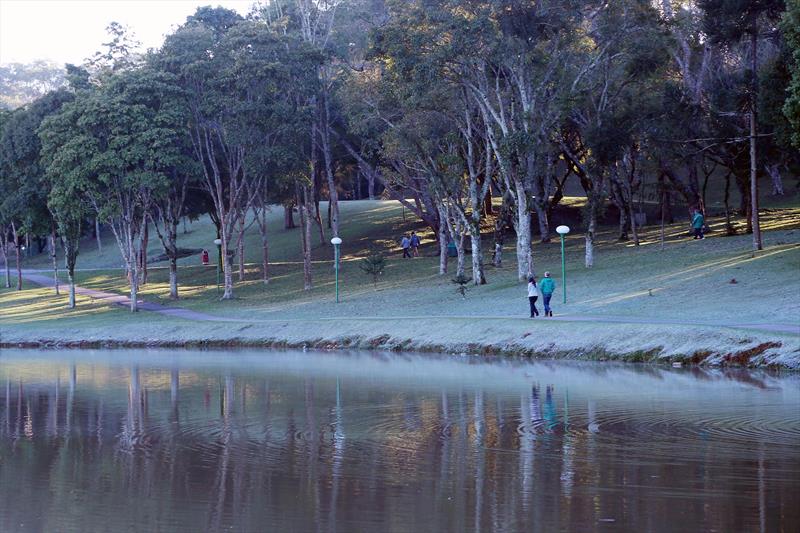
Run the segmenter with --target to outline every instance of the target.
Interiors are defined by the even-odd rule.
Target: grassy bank
[[[535,324],[520,318],[483,318],[477,321],[470,317],[371,318],[274,320],[196,323],[168,317],[135,317],[121,308],[104,311],[101,317],[86,313],[78,317],[61,318],[58,323],[19,324],[3,335],[2,346],[55,347],[216,347],[239,346],[323,349],[371,349],[403,351],[511,355],[558,359],[618,360],[641,362],[683,362],[695,364],[750,366],[766,366],[798,369],[798,338],[793,335],[729,328],[674,325],[620,324],[591,324],[568,321],[539,322]]]
[[[800,209],[789,206],[765,211],[765,250],[754,255],[750,251],[751,236],[722,237],[722,218],[711,218],[712,232],[704,242],[687,239],[685,221],[667,226],[663,249],[658,226],[646,227],[640,247],[618,242],[611,226],[601,233],[594,269],[583,268],[583,240],[580,234],[567,238],[568,304],[562,305],[560,288],[553,305],[565,321],[528,320],[524,287],[517,283],[512,241],[506,243],[503,268],[487,268],[488,285],[470,288],[465,299],[458,295],[450,278],[437,276],[436,248],[431,235],[424,232],[423,258],[401,260],[395,239],[404,231],[425,229],[394,202],[348,202],[343,204],[343,260],[340,305],[334,302],[332,250],[316,236],[313,291],[303,291],[298,230],[283,230],[281,212],[274,213],[271,228],[271,275],[269,285],[260,280],[258,236],[254,228],[247,234],[246,279],[236,284],[234,301],[218,301],[215,267],[200,267],[197,255],[180,260],[181,300],[168,301],[167,271],[163,264],[153,265],[142,295],[145,300],[204,312],[237,322],[193,322],[146,313],[135,314],[82,297],[76,310],[65,309],[65,297],[55,297],[51,288],[0,292],[0,343],[78,343],[82,341],[180,345],[184,343],[215,345],[235,343],[321,347],[349,346],[457,352],[525,353],[540,356],[643,359],[676,358],[710,363],[763,364],[800,367],[800,337],[791,334],[756,330],[747,326],[763,324],[797,325],[800,314]],[[79,260],[79,267],[96,269],[78,273],[79,285],[123,294],[127,289],[115,244],[107,238],[101,253],[87,240]],[[386,272],[375,286],[357,266],[368,248],[383,248],[388,258]],[[536,271],[552,270],[560,284],[560,250],[557,243],[534,245]],[[214,232],[208,220],[189,225],[189,233],[180,235],[180,247],[208,248]],[[31,259],[26,266],[47,268],[46,257]],[[149,254],[161,253],[154,242]]]

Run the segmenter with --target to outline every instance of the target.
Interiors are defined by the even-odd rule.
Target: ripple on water
[[[689,440],[703,441],[720,439],[730,443],[748,444],[759,441],[765,441],[775,445],[800,446],[800,419],[785,418],[777,416],[767,416],[742,410],[740,412],[710,416],[708,412],[686,413],[677,413],[656,411],[644,412],[631,409],[620,409],[615,411],[605,411],[597,420],[598,433],[624,436],[633,439],[651,439],[659,437],[666,437]]]

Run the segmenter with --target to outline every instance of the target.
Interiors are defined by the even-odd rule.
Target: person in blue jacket
[[[705,239],[704,232],[704,227],[705,223],[703,214],[699,210],[695,210],[692,219],[692,226],[694,233],[694,239]]]
[[[544,277],[539,284],[539,288],[542,294],[544,307],[545,316],[553,317],[552,309],[550,307],[550,302],[556,287],[555,281],[551,277],[550,272],[545,272]]]

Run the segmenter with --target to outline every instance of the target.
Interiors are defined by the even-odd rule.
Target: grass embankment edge
[[[249,323],[208,325],[206,333],[198,336],[196,326],[174,323],[169,334],[157,333],[158,337],[124,338],[109,336],[107,331],[82,331],[79,336],[49,332],[7,335],[0,342],[0,348],[62,349],[135,348],[211,349],[228,348],[338,350],[364,350],[522,357],[543,360],[617,361],[638,363],[763,368],[800,371],[800,338],[794,335],[753,332],[736,328],[676,327],[625,325],[550,323],[544,331],[535,326],[525,331],[517,325],[497,329],[490,326],[482,334],[491,336],[494,340],[475,338],[483,335],[464,335],[460,341],[438,333],[454,325],[419,319],[408,325],[410,330],[420,327],[427,328],[425,334],[412,336],[390,332],[370,321],[358,321],[342,324],[331,323],[329,328],[316,327],[315,334],[309,335],[309,325],[300,321],[277,322],[268,328],[282,331],[263,332],[265,325]],[[553,329],[574,332],[576,328],[582,329],[581,335],[553,336]],[[657,336],[652,335],[656,328],[662,333]],[[337,329],[343,331],[333,332],[324,329]]]

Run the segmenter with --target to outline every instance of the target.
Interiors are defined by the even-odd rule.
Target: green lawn
[[[427,236],[420,259],[403,260],[392,238],[415,226],[408,215],[405,225],[397,205],[387,202],[356,202],[344,204],[342,236],[344,240],[341,279],[342,304],[333,306],[334,282],[331,246],[318,244],[314,250],[314,290],[303,291],[298,230],[283,231],[279,215],[273,222],[271,280],[267,286],[261,280],[259,263],[247,263],[245,282],[236,282],[234,301],[219,301],[215,266],[200,267],[198,257],[183,258],[179,274],[181,301],[168,301],[168,273],[165,266],[151,266],[148,284],[141,289],[145,299],[226,316],[252,318],[305,318],[338,316],[519,315],[525,312],[524,288],[516,282],[513,243],[506,244],[503,269],[487,268],[488,285],[470,288],[466,299],[460,298],[449,278],[437,275],[438,259],[435,243]],[[566,247],[569,303],[565,306],[556,300],[559,313],[628,316],[704,321],[773,321],[789,323],[800,314],[796,279],[789,274],[800,269],[800,209],[771,210],[764,215],[765,250],[752,258],[750,236],[722,237],[722,220],[712,219],[712,231],[704,242],[687,239],[685,223],[667,227],[665,247],[661,249],[659,227],[647,227],[640,247],[614,241],[614,228],[607,228],[602,234],[594,269],[583,268],[583,239],[580,234],[568,236]],[[128,287],[120,269],[78,272],[77,281],[81,286],[124,293]],[[373,244],[385,248],[389,257],[386,271],[376,287],[358,265],[366,250]],[[534,260],[538,274],[550,269],[560,285],[560,253],[558,243],[534,245]],[[92,268],[102,267],[116,252],[112,242],[106,242],[102,255],[90,250],[80,256],[80,265]],[[180,245],[192,247],[214,235],[209,223],[195,223]],[[252,228],[248,237],[248,259],[258,259],[257,232]]]
[[[381,330],[393,335],[424,336],[426,328],[450,328],[455,338],[478,335],[478,328],[505,317],[521,321],[519,328],[528,329],[525,287],[517,282],[513,242],[506,242],[503,268],[487,267],[488,285],[470,288],[463,300],[448,276],[439,277],[437,249],[431,234],[396,203],[387,201],[342,203],[343,264],[341,274],[341,304],[335,304],[332,247],[314,234],[314,290],[303,291],[299,229],[283,230],[281,209],[273,213],[271,223],[271,281],[266,285],[261,281],[259,237],[255,226],[249,229],[246,242],[246,280],[236,281],[234,301],[219,301],[214,264],[203,268],[197,255],[180,260],[180,301],[168,300],[168,274],[165,264],[151,265],[149,281],[140,294],[147,300],[246,321],[290,321],[306,324],[301,328],[316,339],[337,332],[345,323],[349,332]],[[602,318],[614,317],[705,324],[797,323],[800,316],[800,207],[766,209],[763,218],[765,250],[752,255],[750,234],[724,238],[722,218],[711,218],[712,231],[704,242],[688,239],[686,222],[668,225],[662,251],[659,226],[646,227],[639,247],[617,241],[614,226],[603,227],[593,269],[583,268],[584,241],[579,229],[567,238],[568,304],[562,305],[560,286],[554,301],[555,314]],[[15,338],[26,338],[41,331],[101,334],[105,331],[131,338],[139,336],[168,337],[172,334],[192,337],[194,332],[231,336],[233,326],[226,324],[189,324],[178,319],[143,313],[132,315],[120,307],[79,298],[78,310],[66,310],[66,296],[55,297],[50,289],[28,288],[21,292],[0,290],[0,327]],[[127,283],[119,267],[119,255],[112,238],[105,236],[102,254],[96,250],[93,239],[84,241],[78,267],[99,269],[79,272],[76,279],[81,286],[126,294]],[[669,329],[673,344],[681,343],[681,326],[626,327],[603,324],[551,324],[550,333],[562,332],[560,343],[603,338],[617,346],[634,330],[654,336]],[[559,244],[555,243],[534,245],[534,262],[538,275],[549,269],[561,285]],[[388,257],[387,270],[375,287],[358,265],[370,246],[384,249]],[[206,219],[189,225],[189,233],[179,235],[180,247],[199,248],[214,240],[213,226]],[[422,258],[402,260],[396,238],[413,229],[423,232]],[[28,259],[25,268],[48,268],[46,256]],[[151,241],[150,256],[162,253],[157,241]],[[481,330],[480,337],[489,342],[494,334]],[[488,251],[491,247],[491,234],[487,231],[484,240]],[[303,331],[293,331],[294,338],[300,339]],[[737,219],[737,226],[743,230],[745,221]]]

